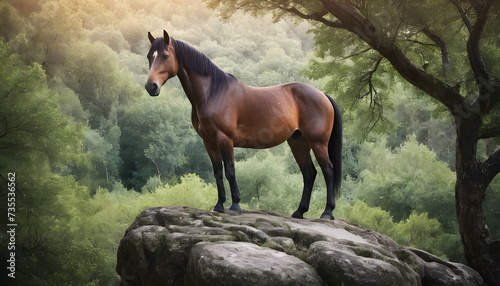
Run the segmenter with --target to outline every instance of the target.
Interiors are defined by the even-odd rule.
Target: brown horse
[[[235,168],[233,154],[233,147],[260,148],[269,148],[287,141],[303,175],[304,185],[303,194],[298,208],[291,217],[303,218],[303,214],[308,211],[313,185],[317,172],[313,164],[310,154],[311,149],[320,165],[326,182],[327,192],[326,208],[321,218],[334,219],[332,212],[335,207],[335,195],[340,191],[342,151],[342,121],[339,108],[333,99],[310,85],[299,83],[291,83],[270,87],[258,88],[249,86],[239,81],[233,76],[222,71],[206,56],[185,43],[171,38],[165,30],[164,37],[155,39],[149,32],[148,36],[152,46],[147,56],[149,61],[149,73],[145,88],[151,96],[158,96],[161,88],[170,77],[178,76],[185,92],[192,105],[192,124],[203,141],[212,163],[218,191],[218,201],[213,210],[217,212],[224,212],[224,203],[226,198],[223,181],[223,167],[231,190],[232,202],[230,212],[237,215],[242,211],[239,205],[240,195],[235,176]]]

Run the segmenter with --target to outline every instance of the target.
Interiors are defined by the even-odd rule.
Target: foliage
[[[2,196],[7,197],[7,173],[16,172],[16,182],[15,222],[20,226],[16,232],[16,246],[19,256],[18,263],[27,269],[20,268],[20,282],[41,279],[49,282],[50,271],[44,268],[45,265],[54,265],[54,269],[63,269],[61,257],[65,254],[55,242],[67,235],[59,226],[59,222],[67,220],[69,216],[63,209],[63,204],[55,198],[64,191],[81,188],[71,177],[63,174],[71,171],[71,165],[85,162],[83,151],[79,143],[82,138],[81,127],[69,119],[67,115],[61,112],[54,92],[47,87],[45,75],[40,65],[27,66],[23,65],[19,56],[13,52],[10,46],[2,41],[0,45],[0,73],[2,80],[0,91],[0,151],[0,180],[3,184],[0,188]],[[3,234],[0,239],[4,243],[9,238]],[[40,271],[30,272],[30,267],[36,267]],[[6,209],[2,207],[2,214],[7,218]],[[5,255],[6,248],[1,252]],[[70,279],[70,275],[63,280]]]
[[[460,239],[459,235],[453,234],[445,233],[440,223],[437,219],[430,219],[427,212],[417,214],[414,210],[407,219],[396,222],[389,212],[385,211],[379,207],[370,207],[365,203],[358,199],[353,205],[342,205],[339,211],[342,218],[366,228],[370,229],[374,229],[393,238],[397,242],[402,245],[405,245],[425,250],[440,256],[445,259],[451,259],[455,261],[462,261],[462,254]]]
[[[500,202],[500,179],[496,178],[489,187],[489,191],[487,195],[485,206],[485,213],[488,225],[490,226],[490,230],[492,235],[495,239],[500,239],[500,212],[497,206]]]
[[[121,177],[125,187],[139,189],[145,184],[149,177],[154,175],[161,179],[182,175],[183,166],[189,163],[192,158],[200,155],[195,152],[187,152],[188,148],[192,148],[191,143],[202,144],[191,125],[189,114],[189,103],[187,99],[176,96],[171,96],[168,102],[145,98],[139,103],[130,107],[121,119],[122,136],[120,138],[120,155],[123,160]],[[199,163],[208,160],[208,163],[200,164],[200,167],[211,168],[208,157],[200,159]],[[198,148],[197,152],[206,152]],[[194,172],[200,170],[195,167]],[[141,153],[136,150],[143,150]]]
[[[381,140],[376,143],[367,143],[362,146],[358,157],[361,168],[361,181],[356,190],[357,197],[372,206],[378,206],[388,211],[398,220],[408,219],[413,210],[419,213],[428,212],[432,218],[437,218],[444,226],[446,231],[453,231],[456,227],[456,218],[454,214],[454,191],[455,175],[445,164],[436,160],[436,154],[423,145],[418,144],[415,137],[411,137],[403,145],[392,152],[386,148],[386,140]]]
[[[291,152],[287,150],[283,155],[275,155],[268,150],[262,150],[257,152],[254,156],[242,161],[236,163],[237,176],[240,189],[242,202],[247,203],[251,209],[269,209],[286,214],[292,214],[298,206],[300,200],[302,185],[302,175],[295,173],[290,173],[284,163],[286,159],[292,157]]]

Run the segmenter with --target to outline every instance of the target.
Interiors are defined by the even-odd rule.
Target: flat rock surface
[[[121,285],[350,285],[482,285],[482,280],[478,273],[465,265],[447,262],[424,251],[401,246],[385,235],[350,224],[342,220],[296,219],[270,211],[244,211],[238,216],[215,213],[188,207],[159,207],[144,210],[126,231],[118,249],[116,271],[121,277]]]
[[[201,242],[195,245],[192,249],[185,278],[188,285],[217,285],[238,286],[257,285],[264,286],[287,285],[304,285],[319,286],[323,285],[321,279],[314,268],[296,257],[285,253],[246,242]]]

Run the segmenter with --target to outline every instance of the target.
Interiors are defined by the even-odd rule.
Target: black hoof
[[[217,207],[213,207],[215,208],[211,211],[214,212],[221,213],[225,213],[225,212],[224,208]]]
[[[324,213],[323,213],[320,218],[322,219],[335,220],[334,216],[332,214]]]
[[[230,208],[228,212],[227,213],[231,215],[240,215],[241,213],[241,209],[239,205],[237,204],[233,204]]]
[[[292,214],[292,218],[296,218],[303,219],[304,217],[303,218],[303,213],[296,211]]]

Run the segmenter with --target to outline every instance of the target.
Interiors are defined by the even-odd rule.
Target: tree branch
[[[373,75],[375,74],[384,58],[383,56],[379,56],[376,60],[372,69],[361,76],[360,83],[365,81],[368,86],[368,91],[363,94],[362,95],[362,91],[365,85],[363,83],[359,90],[356,100],[359,100],[365,98],[370,97],[370,102],[371,118],[368,124],[370,126],[369,130],[364,134],[363,142],[375,127],[380,120],[387,121],[383,115],[383,107],[382,100],[380,96],[372,82]]]
[[[358,99],[366,98],[369,94],[370,98],[370,104],[371,106],[374,101],[374,95],[376,96],[378,93],[374,87],[372,81],[373,76],[374,74],[377,70],[380,64],[384,57],[380,56],[375,62],[373,69],[362,75],[360,79],[360,82],[366,81],[368,85],[368,91],[362,95],[361,96],[361,91],[364,87],[362,85],[358,94]]]
[[[428,28],[426,28],[421,31],[426,35],[426,36],[439,46],[441,50],[442,60],[443,75],[446,76],[447,72],[448,71],[450,67],[449,58],[449,54],[447,45],[443,38],[440,35]]]
[[[487,83],[491,80],[490,75],[487,70],[481,54],[480,47],[480,42],[486,23],[488,16],[489,11],[493,4],[493,0],[488,0],[484,5],[481,11],[478,11],[477,19],[470,32],[469,38],[467,42],[467,51],[469,62],[476,79],[476,81],[480,88],[480,93],[484,93],[487,88]]]
[[[487,160],[481,163],[481,166],[483,171],[485,175],[485,179],[483,183],[486,183],[486,186],[489,185],[496,175],[500,173],[500,148],[497,149],[491,154]]]
[[[294,7],[293,6],[289,8],[281,7],[279,8],[287,12],[292,13],[304,19],[309,20],[314,20],[322,23],[328,26],[335,28],[345,29],[344,25],[340,22],[336,21],[337,22],[327,20],[323,17],[329,12],[325,11],[319,13],[305,14],[300,11]]]
[[[405,40],[408,42],[410,42],[422,45],[423,46],[427,46],[438,47],[438,45],[430,43],[426,43],[416,40],[410,39]]]
[[[5,132],[2,134],[0,134],[0,138],[1,138],[7,135],[8,133],[8,124],[7,117],[5,116],[1,119],[3,119],[5,126]]]
[[[17,86],[12,87],[9,91],[3,93],[1,97],[0,98],[0,103],[1,103],[5,100],[16,90]]]
[[[449,0],[457,9],[459,12],[461,16],[462,20],[466,26],[469,32],[471,31],[472,27],[471,23],[468,17],[464,8],[455,0]]]
[[[373,49],[370,47],[368,48],[358,52],[356,52],[345,57],[339,59],[336,61],[342,61],[350,58],[353,57],[360,55]]]
[[[375,25],[365,18],[356,8],[338,0],[321,0],[323,6],[343,24],[347,30],[352,32],[387,59],[404,79],[418,88],[422,90],[442,103],[455,115],[465,116],[469,111],[469,107],[465,103],[460,94],[449,85],[428,74],[421,68],[411,61],[398,46],[396,46],[392,40],[386,38],[385,34],[377,31]]]
[[[469,62],[479,88],[479,95],[472,104],[473,109],[479,107],[482,115],[489,113],[500,100],[500,82],[498,78],[491,76],[486,67],[480,49],[480,42],[488,19],[488,15],[494,2],[493,0],[487,0],[483,2],[472,3],[473,7],[477,13],[477,19],[472,27],[467,44],[467,51]]]
[[[376,43],[378,42],[373,39],[376,33],[376,29],[374,25],[363,16],[358,9],[352,6],[340,1],[336,0],[321,0],[323,6],[343,24],[346,29],[355,34],[371,46],[377,49]]]
[[[500,132],[500,124],[497,125],[489,128],[482,128],[479,133],[478,139],[486,139],[495,137],[499,136]]]

